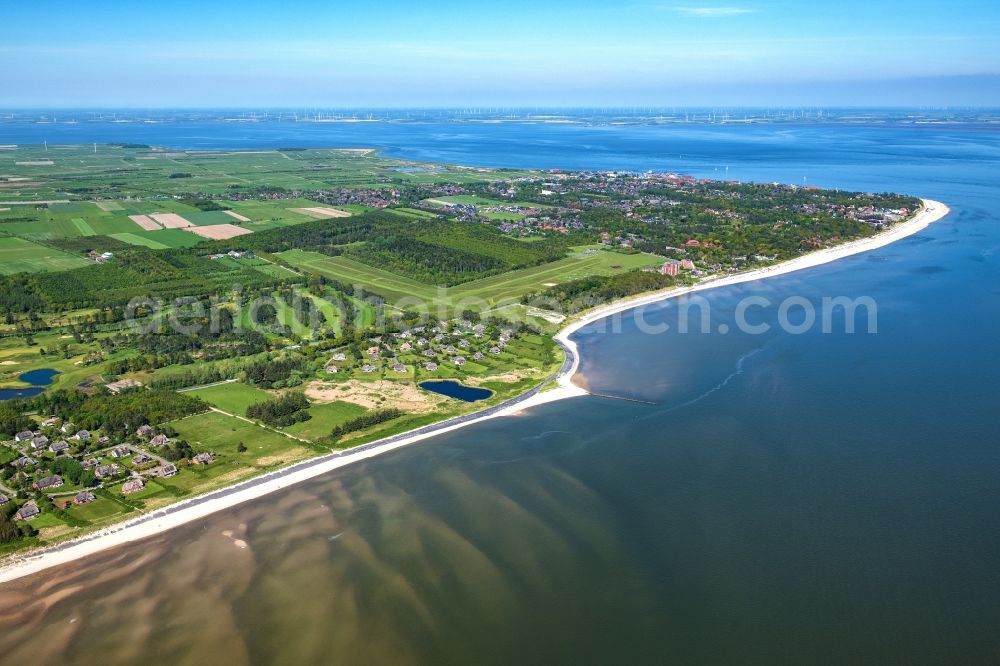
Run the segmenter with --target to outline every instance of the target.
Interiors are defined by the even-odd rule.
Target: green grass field
[[[236,452],[241,441],[247,447],[246,460],[251,461],[259,458],[292,453],[297,457],[302,457],[308,450],[295,440],[273,431],[219,412],[208,412],[171,422],[171,426],[177,431],[180,438],[187,439],[197,451],[210,451],[228,458],[237,458],[243,454]]]
[[[462,301],[471,302],[476,301],[493,306],[504,300],[515,300],[526,294],[543,289],[547,286],[594,275],[610,275],[657,265],[663,262],[662,257],[645,254],[624,254],[589,248],[579,248],[566,258],[543,265],[518,270],[466,283],[444,290],[340,256],[332,257],[314,252],[301,250],[292,250],[280,253],[279,257],[304,271],[324,275],[351,284],[358,284],[387,298],[390,304],[396,304],[404,299],[415,300],[436,307],[462,307]]]
[[[222,211],[199,211],[201,212],[188,213],[184,215],[185,219],[197,226],[224,224],[236,224],[236,220]]]
[[[368,410],[358,405],[340,401],[331,403],[312,405],[307,412],[312,416],[310,420],[292,425],[285,428],[283,430],[298,437],[313,440],[329,435],[333,427],[362,414]]]
[[[325,325],[331,327],[335,332],[339,333],[342,329],[342,314],[333,304],[326,300],[305,291],[300,292],[302,297],[310,299],[320,313],[322,313],[326,321]]]
[[[191,247],[205,240],[194,234],[178,229],[165,229],[156,231],[135,231],[109,234],[111,237],[133,245],[148,247],[152,249],[159,249],[185,247]]]
[[[243,416],[250,405],[267,400],[273,397],[270,393],[252,386],[235,382],[192,390],[184,392],[189,395],[197,397],[224,411]]]
[[[58,271],[81,267],[92,263],[83,258],[40,245],[25,239],[13,237],[0,237],[0,273],[9,274],[24,272]]]
[[[392,213],[414,219],[434,219],[438,217],[437,215],[423,210],[405,207],[398,208],[394,208],[390,209]]]
[[[310,251],[300,250],[290,250],[277,254],[280,258],[303,271],[324,275],[351,284],[360,284],[369,290],[380,294],[393,302],[407,297],[418,298],[427,301],[434,301],[437,297],[437,288],[387,271],[369,266],[341,256],[333,257]]]
[[[97,233],[87,222],[87,221],[81,218],[72,218],[72,222],[80,232],[81,235],[86,236],[90,236],[97,235]]]
[[[252,265],[253,269],[268,275],[284,279],[297,278],[300,276],[293,271],[280,265],[267,263],[261,263]]]
[[[152,249],[165,249],[169,247],[167,244],[159,242],[149,235],[143,236],[138,233],[119,233],[111,234],[110,237],[132,245],[142,246]]]
[[[112,500],[105,497],[99,497],[95,501],[81,505],[73,505],[68,508],[69,513],[74,517],[93,523],[104,523],[116,518],[124,512],[126,507]]]

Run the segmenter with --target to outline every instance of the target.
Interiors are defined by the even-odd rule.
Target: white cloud
[[[755,13],[756,9],[740,7],[728,6],[689,7],[685,6],[670,7],[675,12],[688,16],[703,18],[719,18],[736,16]]]

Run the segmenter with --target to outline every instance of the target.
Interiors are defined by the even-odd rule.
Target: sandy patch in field
[[[436,405],[446,399],[421,390],[413,385],[382,380],[371,382],[362,382],[355,379],[340,383],[327,383],[316,381],[309,384],[305,391],[305,395],[312,400],[321,403],[340,401],[352,403],[370,409],[389,407],[396,407],[407,412],[422,413],[433,411]],[[378,396],[384,398],[381,403],[377,401]]]
[[[318,219],[342,218],[351,216],[350,212],[328,207],[307,207],[305,208],[292,208],[291,211],[296,212]]]
[[[13,365],[17,365],[20,363],[19,362],[11,360],[5,360],[1,362],[0,361],[0,365],[9,366]]]
[[[17,149],[17,145],[7,144],[3,144],[5,145],[0,145],[0,150],[15,150]]]
[[[184,230],[199,236],[210,239],[216,240],[227,239],[253,233],[252,231],[232,224],[220,224],[216,225],[208,225],[196,227],[188,227]]]
[[[225,210],[224,213],[237,220],[241,222],[251,222],[250,218],[244,216],[233,211],[229,210]]]
[[[150,217],[165,228],[171,229],[178,228],[185,228],[195,226],[191,222],[179,215],[174,213],[159,213],[157,214],[151,214]]]
[[[562,323],[566,318],[566,316],[553,311],[536,308],[528,307],[525,312],[530,316],[540,318],[550,323],[557,324]]]
[[[40,185],[40,182],[30,181],[22,181],[20,180],[16,182],[9,181],[7,182],[0,182],[0,189],[14,189],[34,187]]]
[[[136,223],[140,227],[144,230],[150,231],[161,230],[161,226],[147,215],[128,215],[129,219]]]
[[[542,378],[542,370],[531,368],[520,370],[507,372],[502,374],[479,377],[467,377],[463,378],[462,383],[473,386],[480,386],[488,382],[515,383],[531,377],[535,377]]]
[[[94,203],[102,210],[108,212],[118,211],[122,210],[121,204],[116,201],[112,201],[95,201]]]
[[[34,160],[32,161],[19,161],[15,162],[15,165],[20,166],[49,166],[54,165],[54,162],[50,160]]]
[[[305,450],[300,448],[295,451],[298,455],[289,456],[288,454],[268,456],[257,459],[254,463],[257,467],[270,467],[289,463],[301,456],[301,453]]]

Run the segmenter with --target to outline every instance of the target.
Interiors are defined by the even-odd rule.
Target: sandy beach
[[[668,289],[618,301],[590,310],[566,326],[556,334],[555,339],[574,352],[574,365],[571,370],[557,378],[561,388],[567,389],[567,398],[574,394],[571,390],[577,388],[571,381],[579,363],[579,355],[576,343],[569,337],[580,328],[603,318],[635,308],[691,293],[778,276],[814,267],[885,246],[923,230],[932,223],[946,216],[951,211],[944,203],[922,198],[923,207],[914,217],[889,229],[868,238],[860,239],[834,247],[818,250],[772,266],[723,277],[711,277],[693,286]]]
[[[626,299],[598,308],[576,318],[554,337],[566,349],[567,361],[555,380],[555,388],[533,389],[523,396],[485,410],[375,442],[344,452],[327,455],[297,464],[227,488],[189,499],[109,528],[27,554],[11,557],[0,571],[0,583],[30,575],[114,547],[139,540],[352,464],[375,457],[434,436],[489,419],[513,415],[537,405],[588,393],[571,381],[579,366],[579,351],[570,336],[584,326],[605,317],[637,307],[690,293],[767,278],[813,267],[884,246],[918,232],[949,213],[948,207],[937,201],[923,200],[923,208],[911,219],[875,236],[814,252],[770,267],[719,278],[711,278],[691,287],[677,288]]]

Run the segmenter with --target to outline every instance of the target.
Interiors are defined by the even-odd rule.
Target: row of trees
[[[365,429],[403,416],[405,412],[397,408],[388,408],[386,409],[372,411],[351,419],[333,428],[331,432],[330,436],[334,441],[349,433]]]
[[[675,278],[658,273],[641,271],[633,271],[610,276],[592,276],[563,283],[523,297],[522,303],[543,303],[547,305],[558,303],[562,311],[569,314],[590,308],[603,303],[640,293],[667,288],[675,284]]]

